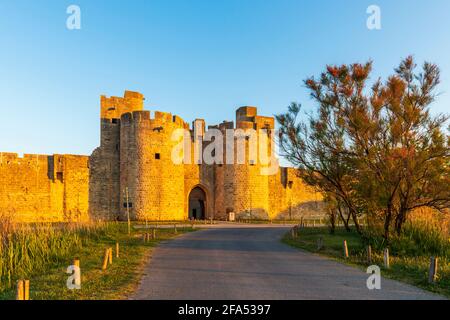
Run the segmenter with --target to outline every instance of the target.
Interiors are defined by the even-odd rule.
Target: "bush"
[[[369,229],[365,229],[363,233],[363,240],[366,245],[370,244],[374,248],[381,251],[386,247],[389,247],[392,255],[403,256],[413,257],[437,255],[436,256],[450,258],[450,237],[446,229],[444,229],[439,225],[422,220],[415,220],[407,223],[403,229],[401,235],[393,235],[388,245],[382,235],[382,230],[373,226]]]
[[[442,257],[450,257],[450,240],[449,235],[443,232],[439,227],[427,224],[416,222],[414,223],[408,223],[403,230],[401,236],[394,238],[391,244],[391,249],[393,253],[397,253],[402,255],[413,256],[434,255]]]

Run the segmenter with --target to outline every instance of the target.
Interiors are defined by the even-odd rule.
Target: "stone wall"
[[[296,170],[283,168],[271,175],[262,174],[266,167],[259,159],[250,159],[249,155],[251,143],[257,137],[245,136],[249,129],[266,129],[268,135],[274,128],[274,118],[259,116],[256,107],[241,107],[236,112],[236,122],[225,122],[205,129],[205,120],[197,119],[190,126],[180,118],[169,113],[157,111],[153,112],[143,110],[144,97],[141,93],[126,91],[123,97],[100,97],[100,144],[89,157],[66,155],[27,155],[19,159],[16,154],[2,153],[0,159],[0,212],[25,221],[59,221],[91,219],[110,220],[127,220],[128,209],[132,220],[186,220],[189,215],[189,195],[194,188],[198,187],[205,193],[206,203],[199,202],[204,208],[206,218],[227,219],[229,212],[234,212],[237,218],[270,219],[294,219],[303,216],[322,214],[321,196],[305,185],[296,175]],[[223,132],[223,163],[208,164],[194,154],[198,147],[202,154],[205,149],[212,151],[208,138],[215,129]],[[241,143],[245,146],[245,163],[238,164],[237,151],[233,153],[234,164],[227,164],[227,138],[236,151]],[[172,157],[175,149],[181,143],[174,138],[174,134],[181,129],[187,131],[181,152],[182,161],[175,163]],[[257,145],[256,153],[271,154],[272,143],[269,138],[265,143]],[[244,135],[240,138],[228,137],[224,132],[229,128]],[[191,152],[190,159],[183,157],[188,148]],[[198,140],[204,141],[197,145]]]
[[[88,190],[89,172],[87,156],[62,155],[31,155],[27,154],[22,158],[13,153],[0,153],[0,215],[6,215],[17,221],[29,222],[40,221],[80,221],[88,219]]]
[[[209,126],[208,130],[217,129],[223,132],[223,145],[224,157],[221,164],[207,164],[196,156],[197,147],[203,152],[210,142],[205,141],[207,133],[204,120],[198,119],[193,122],[191,127],[180,118],[169,113],[155,111],[152,117],[151,111],[143,111],[143,96],[138,93],[126,91],[123,97],[101,97],[101,144],[93,153],[90,160],[91,171],[90,182],[90,211],[92,217],[104,219],[127,219],[127,204],[131,218],[139,220],[183,220],[188,218],[189,195],[194,188],[199,187],[206,193],[205,218],[225,219],[232,210],[238,218],[277,219],[299,218],[301,216],[320,213],[320,196],[306,186],[295,176],[295,171],[283,168],[273,175],[262,174],[262,169],[268,167],[249,157],[250,139],[231,137],[235,150],[242,142],[245,147],[245,162],[237,165],[237,153],[234,154],[235,164],[226,164],[226,128],[245,133],[247,129],[259,129],[274,130],[274,118],[258,116],[256,107],[241,107],[236,112],[236,128],[233,122],[225,122],[217,126]],[[189,130],[184,143],[185,151],[190,149],[191,157],[179,163],[173,163],[172,152],[179,141],[173,140],[173,133],[179,129]],[[268,138],[268,144],[263,146],[257,145],[257,154],[262,147],[269,157],[273,144]],[[195,145],[197,140],[204,140],[200,145]],[[128,203],[126,199],[126,189],[128,193]]]
[[[321,194],[317,192],[312,188],[304,183],[302,179],[298,177],[296,168],[286,168],[280,167],[280,169],[276,175],[269,176],[269,190],[270,188],[269,200],[271,216],[271,219],[278,219],[282,220],[287,219],[299,219],[302,217],[315,217],[324,215],[325,209],[322,202],[323,198]]]

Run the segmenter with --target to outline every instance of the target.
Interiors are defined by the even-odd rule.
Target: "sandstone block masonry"
[[[25,154],[22,158],[13,153],[0,153],[0,218],[4,219],[8,217],[16,221],[28,222],[45,221],[51,222],[60,221],[73,221],[88,220],[88,215],[89,157],[72,155],[35,155]]]
[[[204,120],[198,119],[190,125],[177,116],[157,111],[152,114],[144,109],[144,97],[141,93],[126,91],[123,97],[100,97],[100,146],[94,150],[91,156],[61,155],[25,155],[21,158],[11,153],[0,153],[0,216],[5,215],[21,221],[66,221],[96,219],[107,220],[126,219],[128,211],[134,220],[168,220],[203,219],[227,219],[230,212],[234,212],[236,218],[265,219],[292,219],[310,215],[320,215],[322,211],[322,197],[299,180],[293,168],[280,168],[270,175],[261,174],[263,165],[254,161],[247,156],[244,163],[236,164],[223,163],[207,164],[198,160],[193,152],[190,161],[173,162],[172,151],[180,143],[172,138],[175,130],[184,129],[188,134],[187,145],[192,150],[199,148],[203,151],[211,142],[203,141],[198,145],[198,138],[202,139],[213,129],[224,133],[228,130],[263,129],[270,131],[274,129],[274,118],[257,115],[257,107],[241,107],[236,112],[236,122],[228,121],[206,128]],[[245,151],[248,155],[251,139],[244,139]],[[269,139],[264,150],[272,150],[272,143]],[[224,139],[224,151],[228,140]],[[233,137],[231,143],[237,147]],[[228,157],[225,151],[222,157]]]
[[[90,181],[89,192],[91,217],[106,219],[126,219],[128,209],[133,220],[181,220],[189,218],[201,219],[206,218],[227,219],[229,212],[234,212],[237,218],[278,219],[298,218],[302,216],[321,214],[321,196],[305,185],[292,168],[281,168],[271,175],[261,174],[262,164],[253,162],[247,155],[243,164],[208,164],[198,161],[193,153],[189,162],[174,163],[172,153],[178,142],[172,138],[175,130],[186,129],[189,133],[190,150],[195,150],[196,138],[204,138],[211,129],[220,130],[226,137],[225,130],[265,129],[270,131],[274,129],[274,118],[257,115],[257,108],[248,106],[239,108],[236,112],[236,123],[225,121],[221,124],[205,128],[204,119],[196,119],[191,126],[179,117],[168,113],[156,111],[152,114],[143,108],[144,97],[139,93],[126,91],[123,97],[101,97],[101,144],[90,157]],[[250,140],[245,139],[245,151],[248,156]],[[205,149],[210,142],[203,141],[200,146],[201,151]],[[272,142],[268,139],[266,150],[273,149]],[[224,151],[223,158],[228,157]]]

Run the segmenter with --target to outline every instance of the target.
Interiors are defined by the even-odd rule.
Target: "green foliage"
[[[385,248],[388,247],[391,253],[399,256],[412,257],[431,255],[450,258],[450,235],[435,225],[421,221],[416,221],[412,222],[409,222],[405,225],[400,234],[393,235],[388,243],[383,236],[383,231],[373,227],[364,229],[361,239],[366,245],[369,244],[374,248],[381,251]]]
[[[80,223],[36,224],[16,224],[4,222],[0,227],[1,248],[0,253],[0,299],[15,299],[15,281],[22,278],[30,280],[30,298],[34,300],[47,299],[121,299],[134,288],[139,278],[141,267],[149,251],[160,241],[175,236],[172,228],[158,229],[158,239],[143,243],[141,231],[133,228],[132,235],[128,235],[126,223],[110,222]],[[66,286],[67,277],[66,270],[76,256],[80,258],[81,264],[82,290],[69,290]],[[108,246],[114,248],[117,241],[120,245],[120,258],[116,259],[105,273],[101,268],[104,251]],[[178,228],[178,234],[192,230],[189,228]]]
[[[307,119],[298,119],[301,105],[294,103],[289,106],[287,113],[276,116],[280,129],[280,148],[284,156],[299,169],[299,173],[305,182],[323,192],[332,203],[330,213],[336,215],[336,210],[343,207],[354,222],[358,232],[363,232],[357,221],[358,216],[365,214],[383,222],[383,236],[388,242],[393,229],[399,235],[410,213],[418,208],[427,207],[443,211],[450,207],[450,139],[444,128],[449,117],[445,115],[430,115],[430,105],[435,99],[435,91],[440,81],[440,71],[436,65],[426,62],[418,73],[413,57],[406,57],[385,82],[378,80],[368,89],[372,63],[330,66],[317,78],[312,77],[304,81],[317,107],[316,112],[310,114]]]
[[[32,274],[42,272],[52,265],[60,262],[65,259],[75,250],[77,250],[83,246],[83,242],[89,239],[86,235],[96,232],[98,227],[84,225],[76,226],[63,225],[53,226],[49,224],[37,224],[33,225],[16,225],[9,228],[1,230],[0,237],[0,280],[2,284],[5,283],[9,286],[17,279]]]
[[[390,254],[390,269],[383,268],[383,252],[386,247],[386,241],[382,235],[365,231],[362,236],[353,229],[349,232],[343,228],[337,227],[334,234],[330,234],[327,228],[303,228],[299,230],[299,236],[293,240],[288,233],[282,240],[289,245],[327,256],[363,269],[368,266],[366,249],[369,243],[372,247],[372,263],[381,267],[383,276],[409,283],[440,294],[450,297],[450,235],[442,232],[439,228],[424,224],[417,223],[406,225],[401,236],[392,237],[389,248]],[[431,255],[439,257],[438,280],[435,284],[428,284],[428,274]],[[349,253],[349,258],[344,260],[343,251],[343,240],[347,241]],[[323,247],[318,251],[317,242],[320,236],[323,240]]]
[[[441,230],[434,226],[417,223],[408,223],[404,228],[402,233],[400,236],[396,236],[391,243],[392,252],[393,252],[399,255],[411,256],[412,257],[416,256],[433,255],[450,259],[450,236],[442,234]]]

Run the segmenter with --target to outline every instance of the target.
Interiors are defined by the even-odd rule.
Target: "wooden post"
[[[435,283],[437,279],[438,271],[438,258],[436,257],[431,257],[430,262],[429,277],[428,282],[431,283]]]
[[[323,239],[321,235],[318,240],[317,246],[317,250],[321,250],[323,246]]]
[[[386,248],[384,250],[384,267],[387,269],[391,268],[390,267],[390,265],[389,250],[390,249]]]
[[[16,296],[16,300],[29,300],[29,293],[30,281],[28,280],[18,280],[17,283],[17,289]]]
[[[25,296],[24,292],[24,288],[25,284],[24,285],[24,280],[18,280],[17,283],[16,300],[24,300]]]
[[[102,270],[106,270],[108,264],[109,256],[109,249],[107,249],[109,248],[105,249],[105,252],[102,266]]]
[[[367,261],[370,265],[372,262],[372,254],[371,245],[368,245],[367,250]]]
[[[295,230],[293,227],[291,230],[291,235],[292,239],[295,239],[296,237]]]
[[[119,244],[120,243],[116,242],[116,258],[119,258],[119,253],[120,247],[119,249]]]
[[[112,248],[111,246],[109,249],[109,264],[112,264],[113,262],[113,256],[112,251],[113,253]]]
[[[156,229],[154,229],[152,230],[153,240],[156,240]]]
[[[30,281],[28,280],[24,280],[24,300],[29,300],[29,293]]]
[[[347,258],[349,257],[348,251],[347,242],[348,241],[344,240],[344,257]]]
[[[175,223],[174,226],[174,234],[177,234],[177,227]]]

